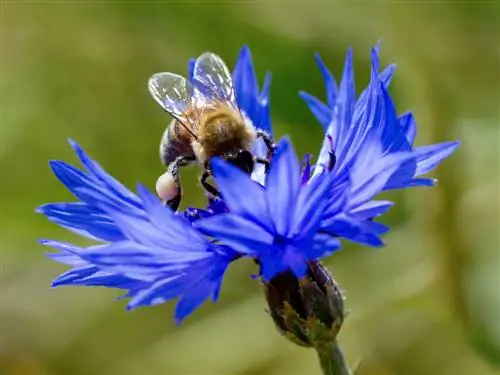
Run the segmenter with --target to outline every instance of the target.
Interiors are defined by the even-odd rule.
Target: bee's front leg
[[[200,178],[200,183],[205,190],[209,193],[215,197],[219,197],[221,195],[220,194],[216,188],[206,180],[211,176],[210,170],[206,169],[205,170],[201,177]]]
[[[265,172],[268,173],[269,169],[270,163],[268,159],[261,158],[259,157],[255,157],[254,160],[255,163],[258,163],[264,165],[265,169]]]

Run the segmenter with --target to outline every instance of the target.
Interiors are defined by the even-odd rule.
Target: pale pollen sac
[[[156,183],[156,190],[157,194],[161,199],[165,201],[169,201],[176,197],[179,193],[179,187],[173,175],[168,172],[163,173],[158,179]]]

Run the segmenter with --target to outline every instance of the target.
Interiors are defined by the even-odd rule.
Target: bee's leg
[[[256,133],[257,137],[258,137],[262,138],[268,150],[268,152],[272,154],[274,151],[276,147],[276,146],[271,138],[268,134],[263,131],[259,130],[258,129]]]
[[[270,164],[269,160],[263,158],[257,157],[255,157],[254,160],[255,163],[263,164],[265,167],[266,174],[268,172]]]
[[[193,159],[185,156],[181,156],[176,158],[176,160],[169,165],[167,169],[167,173],[171,175],[175,183],[178,190],[177,194],[172,198],[165,201],[165,204],[174,211],[178,210],[182,197],[182,190],[180,182],[179,167],[189,164]]]
[[[209,174],[211,173],[207,170],[206,169],[200,178],[200,183],[205,190],[209,193],[215,197],[219,197],[220,195],[217,189],[212,185],[206,181],[211,174]]]
[[[165,203],[171,210],[175,212],[178,208],[180,204],[182,197],[182,190],[180,186],[179,185],[179,190],[177,195],[172,199],[171,200],[165,201]]]

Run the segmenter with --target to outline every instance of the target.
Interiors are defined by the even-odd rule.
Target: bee
[[[219,156],[250,175],[256,163],[263,163],[267,168],[269,158],[275,147],[271,137],[266,133],[255,128],[253,124],[239,108],[236,101],[231,75],[224,61],[214,53],[206,52],[196,59],[191,80],[170,72],[156,73],[149,79],[148,86],[149,92],[155,100],[173,119],[163,134],[160,145],[160,158],[167,170],[157,181],[156,188],[158,196],[175,211],[179,206],[182,195],[179,177],[179,169],[184,166],[195,164],[202,166],[203,172],[200,178],[200,183],[207,192],[214,196],[219,196],[217,189],[206,180],[211,176],[210,161],[212,157]],[[263,139],[268,151],[266,158],[254,157],[252,150],[258,137]]]

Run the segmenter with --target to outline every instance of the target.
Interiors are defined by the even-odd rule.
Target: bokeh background
[[[293,346],[275,331],[257,283],[248,276],[256,270],[251,262],[239,261],[229,270],[218,304],[207,303],[178,327],[173,324],[173,303],[126,313],[124,301],[116,302],[114,290],[86,288],[50,288],[51,280],[67,268],[43,257],[46,249],[36,243],[35,237],[49,237],[84,243],[33,212],[37,204],[74,199],[51,174],[47,163],[50,158],[77,163],[66,138],[74,138],[111,173],[132,189],[139,180],[152,188],[162,169],[158,157],[158,142],[168,119],[146,91],[147,78],[157,71],[187,72],[187,59],[208,50],[218,53],[233,67],[242,44],[250,45],[260,80],[267,70],[273,72],[272,111],[276,135],[290,134],[300,154],[319,151],[322,130],[296,94],[301,88],[323,98],[323,82],[312,57],[316,50],[339,78],[348,45],[354,48],[358,92],[366,85],[369,75],[369,48],[382,38],[382,63],[397,62],[398,68],[391,90],[400,112],[414,110],[419,126],[418,145],[460,139],[464,144],[434,172],[440,183],[435,189],[421,188],[384,195],[398,204],[383,220],[393,226],[383,249],[374,250],[348,244],[326,262],[346,292],[350,314],[339,337],[350,363],[360,362],[359,375],[488,375],[500,373],[500,336],[499,167],[500,7],[493,1],[390,2],[284,1],[221,2],[177,1],[173,2],[131,1],[1,1],[0,314],[0,374],[8,375],[312,375],[321,373],[313,351]],[[202,203],[194,169],[182,175],[189,203]]]

